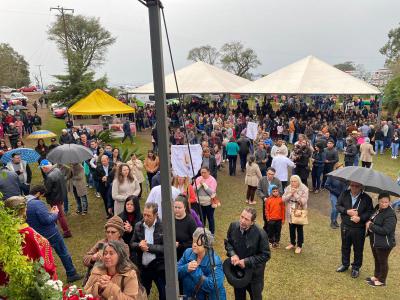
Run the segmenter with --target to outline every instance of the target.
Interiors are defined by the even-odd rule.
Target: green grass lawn
[[[291,251],[283,250],[289,241],[288,234],[288,224],[284,225],[282,231],[281,248],[272,251],[272,258],[267,264],[265,275],[265,286],[262,299],[400,299],[398,281],[400,274],[400,251],[395,247],[390,257],[390,269],[387,281],[388,286],[382,289],[369,287],[364,281],[365,277],[373,275],[373,262],[368,238],[365,243],[364,262],[359,279],[352,279],[349,273],[339,274],[334,271],[340,264],[340,231],[329,229],[329,201],[327,192],[316,195],[312,194],[309,201],[310,205],[310,225],[305,227],[305,243],[302,255],[296,255]],[[82,263],[82,257],[95,243],[104,236],[105,214],[102,199],[94,197],[94,191],[90,188],[89,197],[89,213],[85,216],[75,215],[75,200],[70,194],[70,214],[67,218],[74,237],[66,240],[67,245],[75,265],[79,272],[84,273],[85,269]],[[215,250],[223,259],[226,257],[223,242],[230,222],[238,220],[241,211],[245,206],[245,192],[244,177],[241,173],[235,177],[227,176],[227,164],[218,175],[218,195],[222,202],[222,207],[216,210],[216,243]],[[394,178],[397,174],[399,169],[399,162],[390,159],[390,155],[374,157],[374,168],[386,173]],[[143,154],[151,147],[149,131],[136,138],[137,145]],[[60,130],[64,125],[63,121],[48,117],[43,127],[59,134]],[[58,272],[62,280],[66,280],[64,270],[56,254]],[[261,225],[262,220],[261,211],[261,204],[259,200],[256,206],[259,214],[257,221]],[[40,182],[41,177],[36,167],[34,171],[34,183]],[[226,283],[228,299],[233,299],[233,289]],[[153,291],[150,299],[158,299]],[[127,141],[122,148],[131,146]],[[142,199],[146,199],[147,192],[145,190]],[[120,146],[118,140],[114,144]]]

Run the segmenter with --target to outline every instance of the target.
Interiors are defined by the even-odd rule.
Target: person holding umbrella
[[[374,276],[366,278],[367,282],[370,286],[377,287],[381,287],[386,285],[386,280],[388,272],[388,257],[392,249],[396,245],[395,238],[395,234],[397,219],[396,215],[393,209],[390,205],[390,194],[386,192],[381,192],[378,197],[379,204],[375,207],[375,211],[368,222],[366,224],[367,234],[370,238],[370,243],[375,263],[375,267]]]
[[[68,226],[66,218],[64,212],[64,201],[67,196],[67,191],[65,179],[63,175],[59,169],[54,166],[51,162],[46,159],[41,161],[39,166],[46,175],[45,180],[46,193],[45,194],[47,201],[51,206],[57,206],[58,210],[58,220],[62,229],[64,233],[64,238],[68,238],[72,236],[71,232]]]
[[[336,272],[344,272],[350,267],[350,258],[351,248],[353,245],[354,253],[354,260],[352,267],[351,277],[355,278],[359,277],[360,269],[362,265],[366,225],[372,214],[373,210],[373,206],[371,197],[363,191],[363,185],[357,182],[350,181],[349,185],[350,189],[341,194],[336,205],[337,210],[341,216],[341,231],[342,245],[341,249],[342,257],[342,264],[337,268]]]

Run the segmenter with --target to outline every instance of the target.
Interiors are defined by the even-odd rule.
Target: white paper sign
[[[191,165],[188,147],[187,145],[171,145],[171,156],[172,172],[174,176],[188,177],[191,178],[193,177],[193,173]],[[199,172],[202,162],[202,150],[201,145],[197,144],[193,145],[190,145],[190,148],[192,159],[195,176]]]
[[[257,135],[258,128],[258,124],[254,122],[248,122],[247,126],[246,135],[249,139],[254,140],[256,139]]]

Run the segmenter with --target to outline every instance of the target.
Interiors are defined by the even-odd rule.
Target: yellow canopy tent
[[[105,92],[99,89],[97,89],[92,92],[86,97],[82,99],[75,103],[72,107],[68,109],[68,113],[72,115],[92,115],[115,114],[126,114],[135,112],[134,108],[125,104],[111,96]]]

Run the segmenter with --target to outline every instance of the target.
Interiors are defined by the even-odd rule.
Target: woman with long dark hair
[[[147,174],[147,177],[149,181],[150,188],[152,188],[152,179],[157,172],[159,168],[160,162],[159,164],[159,159],[155,154],[153,150],[148,150],[148,154],[145,160],[144,161],[144,166],[146,170]]]
[[[112,190],[111,194],[114,201],[114,214],[118,215],[123,212],[124,208],[124,204],[127,197],[133,195],[138,196],[140,192],[140,187],[139,183],[136,179],[132,174],[130,169],[128,165],[124,163],[118,165],[115,177],[112,184]]]
[[[41,160],[45,159],[49,151],[47,146],[44,141],[45,140],[41,138],[37,140],[37,145],[34,150],[40,154],[39,164]]]
[[[134,232],[133,232],[135,224],[141,220],[142,216],[139,201],[139,197],[132,195],[127,197],[124,204],[124,208],[123,212],[120,213],[119,216],[122,220],[124,223],[124,228],[125,230],[122,237],[126,244],[130,243]]]

